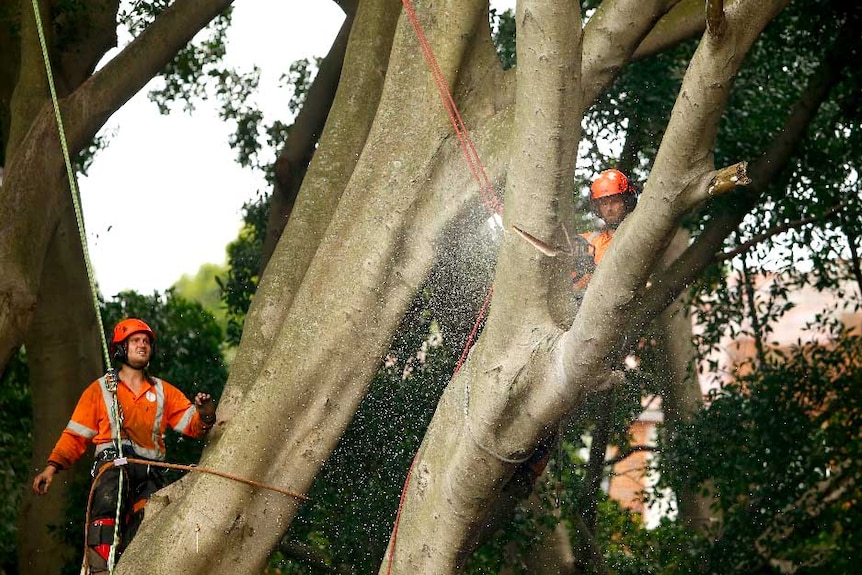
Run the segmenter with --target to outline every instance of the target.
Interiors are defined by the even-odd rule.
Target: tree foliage
[[[685,440],[663,455],[662,482],[677,489],[683,484],[697,485],[709,479],[717,492],[724,524],[716,541],[696,540],[703,570],[710,572],[744,572],[768,569],[780,572],[790,567],[808,573],[852,572],[859,559],[859,463],[860,388],[860,337],[857,329],[851,332],[832,316],[825,324],[812,328],[823,337],[771,353],[766,364],[759,364],[749,374],[721,388],[710,397],[709,408],[680,434]]]
[[[29,464],[32,448],[32,411],[29,392],[27,367],[23,352],[18,353],[0,379],[0,413],[5,414],[0,423],[0,514],[4,519],[0,523],[0,533],[2,537],[0,544],[0,571],[12,573],[17,569],[17,555],[15,547],[18,511],[21,504],[22,484],[29,475]]]

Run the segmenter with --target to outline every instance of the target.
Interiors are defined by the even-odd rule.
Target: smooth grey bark
[[[322,62],[315,78],[307,93],[305,102],[291,127],[289,136],[275,163],[275,179],[270,200],[270,208],[264,241],[261,269],[265,269],[287,222],[311,160],[313,156],[337,91],[339,80],[344,63],[346,49],[355,14],[356,7],[352,6],[347,13],[341,28],[329,52]]]
[[[473,196],[468,174],[451,160],[460,154],[442,109],[426,106],[437,94],[424,62],[416,59],[413,35],[406,21],[401,21],[396,32],[386,80],[380,100],[380,110],[398,110],[399,114],[379,112],[351,177],[333,213],[333,217],[285,313],[284,321],[276,325],[271,347],[251,385],[245,386],[221,437],[206,451],[201,464],[297,491],[306,491],[355,411],[399,321],[434,259],[435,244],[446,222],[458,215]],[[267,492],[254,497],[246,487],[203,475],[190,483],[186,491],[151,523],[145,525],[119,564],[120,573],[222,573],[258,571],[296,513],[297,501]],[[471,49],[490,62],[494,58],[486,22],[481,36],[474,31],[486,16],[482,2],[458,3],[458,10],[447,15],[445,41],[436,47],[437,58],[451,76]],[[497,170],[506,127],[491,123],[487,136],[475,137],[492,171]],[[462,110],[479,127],[494,109],[481,101]],[[154,544],[166,538],[174,542],[170,548]],[[322,141],[327,138],[333,121],[330,117]],[[470,87],[469,73],[458,79]],[[355,26],[358,30],[363,9],[361,5]],[[189,531],[188,524],[200,525],[200,531]]]
[[[219,425],[210,433],[217,437],[239,407],[245,392],[254,382],[268,354],[309,266],[317,251],[363,149],[376,113],[392,47],[392,40],[399,12],[393,0],[364,1],[356,14],[344,60],[344,69],[333,104],[333,111],[328,117],[317,151],[312,160],[282,237],[264,272],[243,327],[242,340],[218,409]]]
[[[704,199],[714,170],[709,152],[731,84],[746,52],[767,23],[787,2],[737,4],[727,10],[728,30],[722,38],[704,37],[692,61],[638,208],[618,230],[611,248],[596,272],[575,320],[566,332],[555,327],[545,291],[552,266],[518,260],[511,232],[503,241],[495,284],[498,288],[486,328],[465,365],[446,390],[414,464],[396,543],[391,542],[393,573],[440,573],[456,571],[485,510],[546,428],[558,424],[607,373],[606,353],[618,347],[636,298],[667,245],[682,214]],[[532,184],[522,188],[515,179],[507,193],[506,230],[523,217],[534,223],[545,214],[540,199],[554,196],[553,187],[531,168],[556,173],[554,161],[566,154],[543,154],[543,164],[512,162]],[[531,52],[558,65],[553,49],[521,46],[534,12],[543,13],[535,4],[521,3],[518,12],[519,67],[535,73],[542,67],[530,58]],[[552,25],[562,19],[558,14],[550,21],[538,19],[558,46],[576,44]],[[546,215],[545,227],[530,229],[534,237],[554,238],[559,223]],[[550,76],[538,84],[556,95],[566,90],[560,79]],[[560,117],[560,110],[546,105],[536,115],[550,122]],[[527,214],[517,201],[519,196],[529,198]],[[565,142],[549,129],[543,138]],[[505,293],[505,287],[518,285],[521,289]],[[520,264],[507,266],[509,256]]]

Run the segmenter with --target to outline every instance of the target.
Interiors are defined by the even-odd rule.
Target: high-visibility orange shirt
[[[593,249],[593,255],[596,266],[602,260],[609,247],[609,245],[612,239],[612,235],[606,229],[600,232],[592,232],[580,234],[580,235],[589,242]]]
[[[590,244],[590,250],[593,260],[596,265],[602,260],[608,249],[613,236],[606,228],[600,232],[597,231],[579,234]],[[580,274],[577,272],[572,272],[573,286],[573,290],[578,291],[585,290],[592,276],[592,273]]]
[[[195,408],[182,392],[172,385],[157,378],[151,378],[150,382],[145,384],[137,395],[122,381],[118,383],[116,392],[123,419],[121,435],[123,444],[132,447],[138,456],[156,460],[165,460],[164,432],[169,424],[176,431],[191,437],[201,437],[206,430]],[[115,439],[116,433],[112,428],[112,396],[105,386],[104,377],[92,383],[83,393],[71,418],[47,460],[67,469],[85,453],[89,443],[95,444],[97,452],[102,448],[110,446]]]

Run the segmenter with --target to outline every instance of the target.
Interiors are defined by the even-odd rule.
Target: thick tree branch
[[[67,179],[55,120],[43,92],[37,98],[42,111],[31,116],[32,122],[13,127],[13,140],[0,193],[0,219],[4,224],[0,229],[0,261],[4,269],[4,277],[0,278],[0,371],[4,368],[12,352],[20,346],[35,305],[47,246],[59,219],[60,194],[68,193]],[[90,141],[109,116],[150,80],[197,31],[230,4],[230,0],[177,0],[142,34],[105,67],[61,103],[68,145],[73,156]],[[44,71],[41,61],[34,62],[33,49],[27,49],[31,64],[26,68]],[[22,36],[22,41],[36,40],[32,31]],[[29,101],[25,93],[19,97]]]
[[[289,312],[294,297],[323,238],[364,147],[376,114],[384,83],[400,8],[389,0],[362,2],[354,20],[344,59],[343,70],[333,104],[335,115],[328,115],[318,148],[303,179],[304,187],[297,198],[279,244],[268,261],[243,327],[242,342],[235,359],[218,410],[219,420],[228,421],[240,405],[245,391],[254,381],[279,331],[272,326],[280,325]]]
[[[181,48],[188,44],[194,36],[214,18],[230,6],[234,0],[177,0],[167,8],[136,38],[69,97],[63,108],[70,148],[77,150],[88,143],[108,118],[166,66]]]
[[[261,269],[265,269],[286,224],[318,142],[336,94],[343,67],[348,40],[355,14],[351,10],[347,15],[337,36],[329,52],[322,62],[301,109],[292,126],[286,143],[276,161],[274,190],[271,197],[269,215],[264,242]]]
[[[575,321],[563,341],[564,363],[568,379],[587,386],[602,381],[606,366],[607,350],[616,349],[621,334],[629,334],[631,316],[637,316],[643,312],[640,293],[675,231],[680,217],[691,204],[690,192],[712,173],[711,151],[719,119],[729,93],[731,81],[741,65],[743,58],[761,30],[787,4],[785,0],[737,6],[728,16],[733,34],[726,34],[724,42],[702,42],[695,53],[684,80],[650,177],[636,209],[618,229],[608,252],[593,277]],[[675,294],[665,304],[659,311],[676,298]]]
[[[570,186],[573,176],[579,133],[577,115],[579,111],[580,34],[579,13],[563,4],[557,9],[529,3],[517,12],[518,55],[515,124],[512,148],[521,151],[512,161],[508,176],[503,223],[507,231],[516,226],[548,244],[564,245],[574,219]],[[494,323],[533,325],[547,325],[553,315],[561,315],[561,305],[555,310],[547,308],[552,295],[562,292],[563,283],[569,277],[558,260],[550,259],[507,233],[501,247],[494,290],[499,302],[491,312],[486,330],[495,334]],[[555,89],[536,90],[534,86],[554,86]],[[514,297],[515,293],[526,294],[527,301]],[[507,302],[516,303],[511,309]]]
[[[705,28],[703,0],[681,0],[657,21],[649,33],[640,43],[632,55],[632,60],[640,60],[672,48],[681,43],[701,35]]]
[[[582,102],[584,109],[588,108],[613,80],[657,22],[679,0],[614,0],[602,2],[588,21],[583,32],[582,80],[583,98]]]
[[[398,324],[432,265],[436,245],[450,221],[477,203],[469,172],[452,159],[460,153],[443,107],[428,105],[437,98],[435,85],[418,53],[413,33],[405,19],[396,29],[380,102],[382,110],[360,144],[328,141],[335,118],[331,114],[288,226],[264,275],[272,295],[257,317],[261,343],[246,366],[249,380],[230,380],[244,387],[221,437],[205,451],[201,464],[305,492],[333,449],[361,401]],[[201,477],[174,503],[168,519],[143,526],[120,563],[122,573],[148,573],[144,564],[172,565],[172,571],[235,573],[233,560],[212,561],[212,555],[241,557],[249,572],[262,569],[271,548],[279,541],[297,513],[296,502],[254,493],[240,485],[226,485],[217,478]],[[443,74],[452,81],[480,44],[493,56],[484,2],[457,3],[457,9],[427,24]],[[302,267],[301,283],[290,284],[288,275],[271,274],[276,261],[287,262],[294,254],[285,253],[302,202],[307,200],[305,226],[318,214],[309,186],[326,187],[326,167],[346,185],[333,192],[337,204],[327,216],[313,255]],[[498,124],[484,139],[473,138],[490,173],[501,171],[508,160],[507,139],[512,129],[483,99],[461,111],[469,125]],[[340,145],[359,156],[343,176],[338,165],[316,166],[324,149]],[[366,17],[391,17],[392,1],[375,6],[370,3]],[[395,562],[406,561],[402,572],[415,573],[410,552],[396,552]],[[206,517],[199,534],[188,532],[182,521]],[[151,543],[167,538],[175,542],[170,550]],[[454,560],[460,547],[446,547],[447,560]],[[415,518],[423,532],[435,527],[419,517]],[[354,27],[357,31],[367,3],[362,2]],[[266,449],[266,455],[248,448],[251,444]],[[200,554],[182,552],[200,546]],[[321,169],[312,179],[311,170]]]
[[[845,40],[851,32],[845,24],[829,52],[812,75],[781,129],[777,131],[767,150],[748,170],[752,181],[744,193],[737,195],[737,201],[714,214],[703,230],[688,249],[667,268],[653,278],[650,288],[641,293],[641,303],[638,308],[643,318],[652,317],[672,302],[678,295],[695,281],[706,267],[712,263],[726,238],[736,229],[744,217],[756,204],[762,193],[781,171],[787,167],[821,105],[827,98],[832,88],[841,80],[843,72],[849,64],[847,58],[843,57],[846,45]],[[640,320],[633,324],[643,327],[646,320]]]

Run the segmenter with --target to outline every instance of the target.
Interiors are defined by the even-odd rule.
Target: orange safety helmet
[[[113,330],[113,334],[110,346],[110,352],[112,357],[120,361],[124,361],[126,354],[126,347],[124,343],[127,338],[133,334],[141,332],[145,333],[149,336],[151,345],[154,344],[156,338],[154,332],[146,323],[139,319],[135,318],[126,318],[117,323]]]
[[[590,200],[596,200],[601,198],[619,194],[636,194],[635,188],[630,184],[629,180],[621,171],[614,169],[602,171],[597,178],[592,182],[591,187]]]

